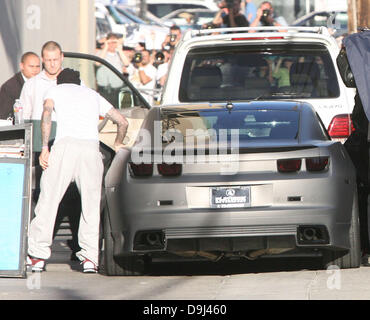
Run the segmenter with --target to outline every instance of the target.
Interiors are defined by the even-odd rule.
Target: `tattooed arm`
[[[43,111],[41,121],[42,146],[42,151],[40,155],[39,160],[41,167],[45,170],[48,166],[49,151],[48,144],[51,131],[52,123],[52,112],[54,107],[54,103],[52,99],[47,99],[44,103]]]
[[[114,147],[116,152],[123,147],[124,147],[123,143],[123,139],[125,138],[127,131],[128,126],[128,122],[126,118],[116,109],[112,108],[108,111],[107,115],[117,126],[117,133],[116,138],[114,143]]]

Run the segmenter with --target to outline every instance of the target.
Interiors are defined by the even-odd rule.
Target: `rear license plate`
[[[251,206],[250,199],[250,186],[235,186],[231,187],[210,187],[210,203],[212,208],[238,208],[249,207]]]

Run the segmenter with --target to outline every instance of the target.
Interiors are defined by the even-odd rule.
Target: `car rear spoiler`
[[[182,156],[192,155],[197,156],[199,151],[199,155],[206,155],[204,156],[213,155],[252,154],[253,153],[264,153],[287,152],[319,148],[319,146],[310,144],[304,145],[285,145],[264,147],[266,146],[239,147],[239,153],[236,153],[234,148],[219,149],[205,148],[207,149],[198,148],[200,149],[194,148],[190,149],[190,148],[182,150]],[[165,148],[160,149],[152,149],[150,148],[138,151],[140,159],[144,154],[149,155],[150,153],[152,161],[156,155],[160,157],[164,154]],[[181,155],[181,154],[175,152],[173,149],[170,154],[167,153],[168,156],[172,156]],[[135,146],[131,150],[135,152]],[[132,153],[131,155],[131,162],[132,160]]]

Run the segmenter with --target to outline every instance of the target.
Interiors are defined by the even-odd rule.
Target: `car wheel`
[[[100,256],[100,272],[106,275],[111,276],[136,276],[144,274],[145,268],[145,258],[136,256],[116,257],[113,254],[114,243],[111,230],[111,226],[109,218],[108,208],[106,204],[105,206],[103,217],[103,225],[102,229],[103,235],[103,242],[104,244]]]
[[[329,250],[323,252],[323,263],[325,268],[327,268],[331,265],[336,265],[341,269],[356,268],[360,267],[361,263],[360,233],[359,222],[358,195],[356,190],[353,200],[352,216],[351,220],[351,224],[349,232],[350,248],[348,252],[343,253],[343,251]]]

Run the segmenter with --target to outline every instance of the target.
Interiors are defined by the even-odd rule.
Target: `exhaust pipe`
[[[165,246],[165,236],[163,231],[159,230],[149,230],[147,231],[138,231],[135,236],[134,243],[134,250],[142,250],[146,251],[157,250],[164,250]]]
[[[321,225],[313,225],[307,226],[302,225],[304,226],[299,226],[297,232],[297,241],[299,245],[321,244],[326,244],[330,243],[330,241],[328,231],[326,227]]]
[[[313,228],[305,228],[303,231],[303,235],[305,239],[306,240],[308,241],[317,240],[316,230]]]
[[[147,233],[146,238],[147,243],[152,246],[157,245],[159,245],[161,243],[159,234],[156,232],[150,232],[152,233]]]

